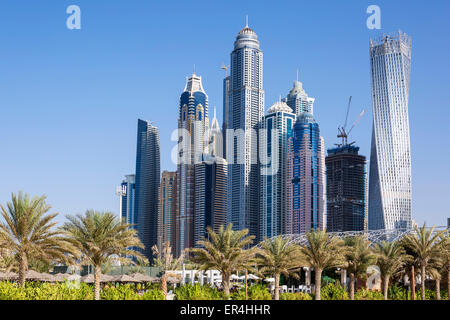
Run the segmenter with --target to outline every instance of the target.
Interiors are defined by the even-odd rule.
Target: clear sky
[[[161,130],[161,169],[176,169],[170,158],[170,153],[175,144],[169,137],[177,126],[178,98],[195,64],[209,98],[211,114],[215,105],[220,123],[222,118],[222,81],[224,73],[220,68],[222,62],[228,63],[236,35],[245,24],[245,15],[249,14],[249,24],[258,34],[264,54],[264,86],[266,94],[266,110],[291,88],[298,68],[305,89],[309,95],[316,98],[315,114],[328,149],[336,142],[337,126],[343,124],[348,97],[354,96],[349,122],[353,122],[364,107],[368,111],[352,133],[363,154],[369,157],[372,120],[370,89],[369,38],[400,29],[413,37],[410,109],[413,185],[413,219],[421,224],[426,220],[429,224],[444,225],[450,215],[447,198],[450,190],[450,133],[450,43],[450,4],[449,0],[417,1],[344,0],[338,1],[260,1],[167,0],[163,1],[125,0],[1,0],[0,9],[0,203],[5,204],[12,192],[22,190],[33,195],[46,194],[55,211],[65,214],[81,213],[88,209],[118,211],[119,200],[114,191],[124,175],[135,172],[137,118],[151,120]],[[68,30],[66,26],[66,8],[73,3],[81,7],[81,30]],[[381,7],[381,30],[370,30],[366,27],[367,7],[373,4]]]

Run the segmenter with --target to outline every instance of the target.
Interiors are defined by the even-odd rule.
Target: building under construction
[[[366,213],[366,157],[358,154],[360,148],[349,144],[344,144],[328,150],[328,155],[325,160],[326,167],[327,195],[327,232],[361,231],[364,230],[364,224]]]

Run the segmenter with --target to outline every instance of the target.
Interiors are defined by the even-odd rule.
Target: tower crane
[[[357,118],[348,132],[346,131],[348,120],[349,113],[352,99],[352,96],[350,96],[348,103],[345,121],[343,126],[337,128],[339,133],[337,137],[342,139],[342,143],[340,144],[335,144],[339,147],[342,147],[348,145],[353,145],[355,142],[348,143],[348,137],[351,132],[355,126],[356,126],[363,116],[365,112],[365,109],[363,109],[358,118]]]
[[[227,72],[230,66],[228,65],[227,67],[222,61],[222,64],[221,69],[225,70],[225,79],[227,76]]]

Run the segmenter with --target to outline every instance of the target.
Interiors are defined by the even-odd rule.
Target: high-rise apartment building
[[[326,228],[328,232],[363,231],[364,229],[366,206],[366,172],[365,168],[366,160],[365,156],[359,155],[359,147],[347,144],[328,150],[328,155],[325,160],[326,168],[327,223]]]
[[[388,229],[402,229],[411,227],[411,169],[410,136],[408,108],[409,98],[411,56],[411,38],[400,31],[393,35],[386,35],[378,40],[370,40],[371,81],[372,85],[373,127],[370,166],[369,191],[369,230]]]
[[[254,31],[246,25],[239,33],[234,44],[234,49],[231,54],[231,61],[229,91],[229,103],[226,138],[227,147],[226,154],[228,165],[228,210],[227,221],[232,222],[235,230],[249,228],[249,234],[258,237],[260,208],[260,189],[259,182],[260,172],[258,162],[258,132],[260,123],[264,113],[263,66],[263,53],[260,48],[258,37]]]
[[[313,109],[315,98],[309,97],[303,88],[303,84],[297,80],[294,83],[293,87],[290,91],[287,96],[284,100],[297,116],[303,113],[309,113],[314,114]]]
[[[305,233],[314,230],[324,230],[325,226],[325,178],[324,141],[320,134],[319,126],[311,113],[302,113],[297,118],[294,128],[294,135],[289,139],[288,150],[287,181],[286,224],[286,233]]]
[[[263,118],[260,134],[261,140],[260,148],[262,156],[261,163],[261,204],[260,227],[260,240],[262,240],[286,233],[286,204],[287,199],[286,188],[287,180],[286,169],[287,161],[288,141],[293,135],[293,126],[296,120],[296,116],[291,108],[284,102],[277,102],[271,107]]]
[[[227,186],[227,163],[223,158],[210,155],[204,154],[201,161],[195,165],[195,203],[194,246],[197,246],[198,241],[208,237],[206,228],[209,226],[217,233],[221,225],[226,225]]]
[[[158,223],[158,248],[162,248],[165,243],[169,242],[172,248],[176,248],[176,224],[177,202],[177,172],[162,171],[161,182],[159,192],[159,200]]]
[[[122,222],[128,224],[135,225],[135,212],[134,208],[135,204],[135,174],[126,175],[120,186],[117,190],[117,194],[120,198],[120,213]]]
[[[136,169],[135,217],[135,222],[137,226],[138,235],[145,248],[142,253],[151,261],[153,257],[151,247],[157,243],[157,230],[158,208],[158,193],[160,182],[160,145],[159,130],[148,121],[138,119],[137,142]]]
[[[194,246],[194,219],[195,197],[195,173],[194,168],[195,164],[199,162],[208,144],[208,138],[207,136],[209,124],[208,111],[208,97],[203,89],[201,77],[194,74],[187,79],[186,85],[180,97],[178,127],[179,137],[178,148],[177,182],[178,192],[178,204],[176,254],[180,255],[183,250]]]

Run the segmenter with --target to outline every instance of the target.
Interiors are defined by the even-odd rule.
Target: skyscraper
[[[262,240],[286,233],[286,208],[285,204],[287,200],[286,189],[287,180],[286,169],[287,160],[288,140],[293,134],[293,127],[296,117],[291,108],[284,102],[277,102],[271,107],[263,118],[262,123],[262,127],[260,132],[261,140],[260,149],[264,159],[261,159],[261,195],[260,240]]]
[[[327,232],[363,231],[364,227],[366,207],[366,171],[365,169],[366,157],[358,154],[359,148],[353,145],[345,144],[328,150],[328,155],[325,160],[326,168],[327,226]]]
[[[136,169],[135,222],[137,226],[138,235],[145,248],[142,253],[150,260],[152,260],[152,252],[151,247],[157,243],[158,196],[158,191],[160,183],[160,145],[159,130],[148,121],[138,119],[137,142]]]
[[[260,175],[258,161],[258,133],[259,125],[264,113],[263,66],[263,55],[256,33],[247,25],[239,33],[234,44],[234,49],[231,54],[231,67],[229,97],[229,105],[226,138],[227,147],[226,152],[228,166],[228,212],[227,221],[232,222],[235,230],[249,228],[249,234],[258,237],[258,230],[260,207],[260,192],[259,179]]]
[[[294,135],[289,139],[288,152],[288,163],[287,170],[288,174],[287,193],[288,197],[286,215],[286,227],[287,233],[304,233],[313,230],[324,230],[325,226],[325,182],[324,143],[323,139],[320,135],[319,126],[311,113],[300,113],[294,126]]]
[[[183,250],[194,246],[194,219],[195,197],[195,173],[194,169],[195,163],[198,163],[207,146],[208,142],[207,134],[209,125],[208,112],[208,97],[203,88],[201,78],[194,73],[192,76],[187,79],[186,85],[180,97],[178,128],[179,137],[178,162],[177,168],[178,204],[176,254],[180,255]]]
[[[309,97],[303,88],[303,84],[297,80],[294,83],[293,87],[290,91],[287,96],[284,100],[297,116],[303,113],[309,113],[313,114],[313,107],[315,99],[311,97]]]
[[[207,236],[206,227],[210,227],[217,233],[220,227],[226,224],[227,187],[227,163],[223,158],[210,155],[204,154],[201,161],[195,165],[195,218],[194,245],[198,247],[197,242]]]
[[[230,77],[227,73],[228,68],[224,66],[225,72],[225,77],[223,81],[223,114],[222,133],[223,139],[222,137],[223,145],[222,156],[225,160],[227,158],[226,153],[226,145],[227,147],[226,138],[226,134],[228,127],[229,116],[230,102]]]
[[[135,175],[126,175],[120,186],[117,191],[117,193],[120,197],[120,211],[122,222],[128,224],[135,224],[135,212],[134,208],[135,202],[134,204],[135,198]]]
[[[409,119],[408,112],[411,55],[411,38],[400,31],[396,34],[383,36],[380,40],[370,40],[371,75],[373,115],[373,127],[370,166],[369,191],[369,230],[386,229],[402,229],[411,227],[411,165]]]
[[[176,248],[176,223],[177,201],[177,173],[175,172],[163,171],[161,178],[161,182],[159,192],[158,228],[158,248],[162,248],[165,242],[169,242],[172,248]]]

